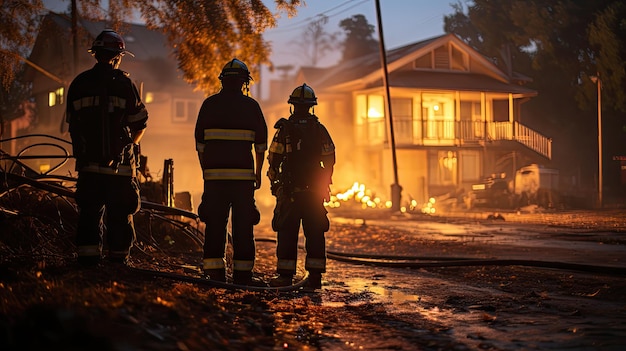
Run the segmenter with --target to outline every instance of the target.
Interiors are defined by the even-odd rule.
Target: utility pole
[[[391,211],[400,211],[401,194],[402,188],[399,184],[395,142],[395,135],[393,125],[392,108],[388,78],[388,74],[386,54],[382,24],[380,5],[380,1],[376,0],[376,8],[380,50],[381,63],[383,71],[383,81],[387,102],[387,108],[389,119],[389,126],[390,142],[392,155],[394,175],[394,182],[391,186],[392,204]]]
[[[79,59],[78,50],[78,31],[77,18],[78,16],[76,0],[71,0],[71,31],[72,39],[73,61],[73,76],[76,76],[78,72]]]
[[[590,76],[591,80],[597,85],[597,112],[598,134],[598,190],[597,199],[599,208],[603,208],[603,179],[602,140],[602,122],[601,99],[601,91],[602,83],[599,71],[596,76]]]

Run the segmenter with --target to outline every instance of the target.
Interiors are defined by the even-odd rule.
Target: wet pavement
[[[544,350],[626,350],[626,275],[591,272],[511,265],[411,268],[392,268],[355,264],[329,260],[328,269],[317,303],[331,315],[359,311],[360,315],[351,323],[335,325],[332,337],[320,344],[320,349],[428,349],[431,344],[433,349]],[[626,268],[626,233],[618,212],[616,218],[571,220],[568,214],[560,214],[553,218],[536,218],[520,215],[516,222],[511,213],[508,220],[489,220],[476,214],[452,217],[438,216],[375,216],[364,218],[331,213],[332,227],[327,236],[327,247],[330,252],[423,257],[429,258],[428,262],[436,262],[436,258],[515,259]],[[368,313],[374,310],[375,326],[365,327],[363,319]],[[268,233],[261,224],[257,235]]]

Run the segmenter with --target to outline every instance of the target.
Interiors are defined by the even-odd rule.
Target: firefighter
[[[106,217],[106,243],[108,247],[108,259],[114,262],[127,263],[130,251],[135,239],[133,216],[140,208],[139,186],[136,176],[139,143],[147,126],[148,114],[135,85],[127,73],[119,69],[124,54],[134,55],[126,50],[124,39],[113,30],[105,29],[96,37],[89,51],[97,61],[94,67],[79,74],[69,86],[66,113],[78,175],[76,197],[79,213],[76,242],[78,250],[78,263],[92,265],[99,263],[103,252],[103,218]]]
[[[235,58],[228,62],[223,68],[219,77],[222,85],[221,91],[205,99],[200,109],[195,129],[196,148],[203,173],[204,191],[198,210],[199,217],[206,224],[203,260],[204,274],[211,279],[219,281],[226,281],[225,249],[227,242],[227,224],[232,211],[232,234],[233,256],[232,277],[235,284],[252,285],[266,285],[263,281],[253,276],[255,256],[255,246],[253,228],[260,221],[260,215],[255,205],[254,192],[261,187],[261,172],[267,147],[268,132],[264,116],[257,101],[243,93],[242,88],[247,91],[251,76],[245,63]],[[255,157],[251,152],[253,144]]]
[[[326,271],[325,233],[330,229],[324,202],[329,200],[330,188],[335,160],[335,146],[326,128],[312,112],[313,105],[317,105],[317,99],[311,86],[304,84],[294,89],[288,100],[293,107],[292,115],[287,119],[281,118],[275,125],[277,130],[270,146],[268,158],[269,164],[268,175],[271,185],[272,194],[276,197],[276,204],[272,221],[272,227],[277,233],[277,276],[270,281],[271,286],[291,285],[296,271],[298,237],[301,223],[304,232],[306,253],[305,268],[309,272],[308,287],[314,289],[321,289],[321,275]]]

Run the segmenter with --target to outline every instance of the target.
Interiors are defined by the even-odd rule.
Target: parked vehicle
[[[472,185],[472,189],[464,198],[465,205],[469,208],[478,207],[501,208],[516,208],[534,204],[546,208],[550,208],[555,207],[558,202],[559,174],[558,170],[546,168],[536,164],[530,164],[517,170],[514,177],[507,177],[506,173],[493,174],[482,182]]]

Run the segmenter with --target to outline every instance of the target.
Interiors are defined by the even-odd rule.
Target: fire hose
[[[588,273],[595,273],[611,275],[626,275],[626,267],[579,264],[555,261],[530,260],[516,259],[481,259],[466,257],[417,256],[378,255],[370,254],[347,253],[327,250],[327,258],[338,261],[347,263],[380,267],[393,268],[409,268],[414,269],[440,267],[495,266],[521,266],[556,269],[576,271]],[[275,239],[255,239],[258,241],[275,241]]]
[[[591,265],[549,261],[510,259],[479,259],[467,257],[400,256],[388,255],[373,255],[337,252],[327,249],[327,258],[345,263],[392,268],[409,268],[416,269],[421,268],[444,267],[491,266],[522,266],[568,270],[592,273],[615,275],[626,275],[626,268],[619,267]],[[258,287],[233,284],[207,279],[201,277],[156,270],[134,267],[128,267],[134,271],[141,274],[187,282],[195,284],[228,289],[241,289],[255,291],[276,291],[281,292],[298,290],[306,284],[308,277],[307,273],[300,281],[293,285],[280,287]],[[51,176],[50,171],[43,174],[37,179],[7,172],[2,172],[6,178],[20,184],[25,184],[69,198],[74,198],[74,192],[62,186],[57,185],[46,180],[73,180],[68,177]],[[157,211],[170,215],[175,215],[197,220],[199,216],[192,212],[164,205],[142,200],[141,208],[146,210]],[[34,158],[43,156],[25,156],[11,157],[3,153],[2,159],[10,159],[23,168],[29,167],[18,161],[21,158]],[[256,238],[257,242],[277,242],[273,238]],[[65,155],[58,156],[58,158],[70,158],[69,154],[65,151]],[[53,170],[61,167],[56,165]],[[31,173],[37,173],[31,169]]]
[[[327,250],[327,258],[346,263],[379,267],[396,268],[409,268],[414,269],[440,267],[496,266],[524,266],[568,270],[592,273],[615,275],[626,275],[626,268],[608,266],[590,265],[550,261],[511,259],[479,259],[467,257],[410,256],[360,254],[339,252]],[[233,284],[207,279],[202,277],[157,270],[134,267],[128,268],[139,274],[175,280],[205,286],[236,290],[285,292],[299,290],[307,284],[308,274],[295,284],[281,287],[258,287]],[[74,198],[74,192],[63,187],[15,174],[5,173],[5,176],[12,180],[67,197]],[[159,211],[169,214],[183,216],[188,218],[197,219],[197,215],[191,212],[146,201],[142,201],[142,208]],[[268,238],[257,238],[256,242],[276,242],[276,239]]]

